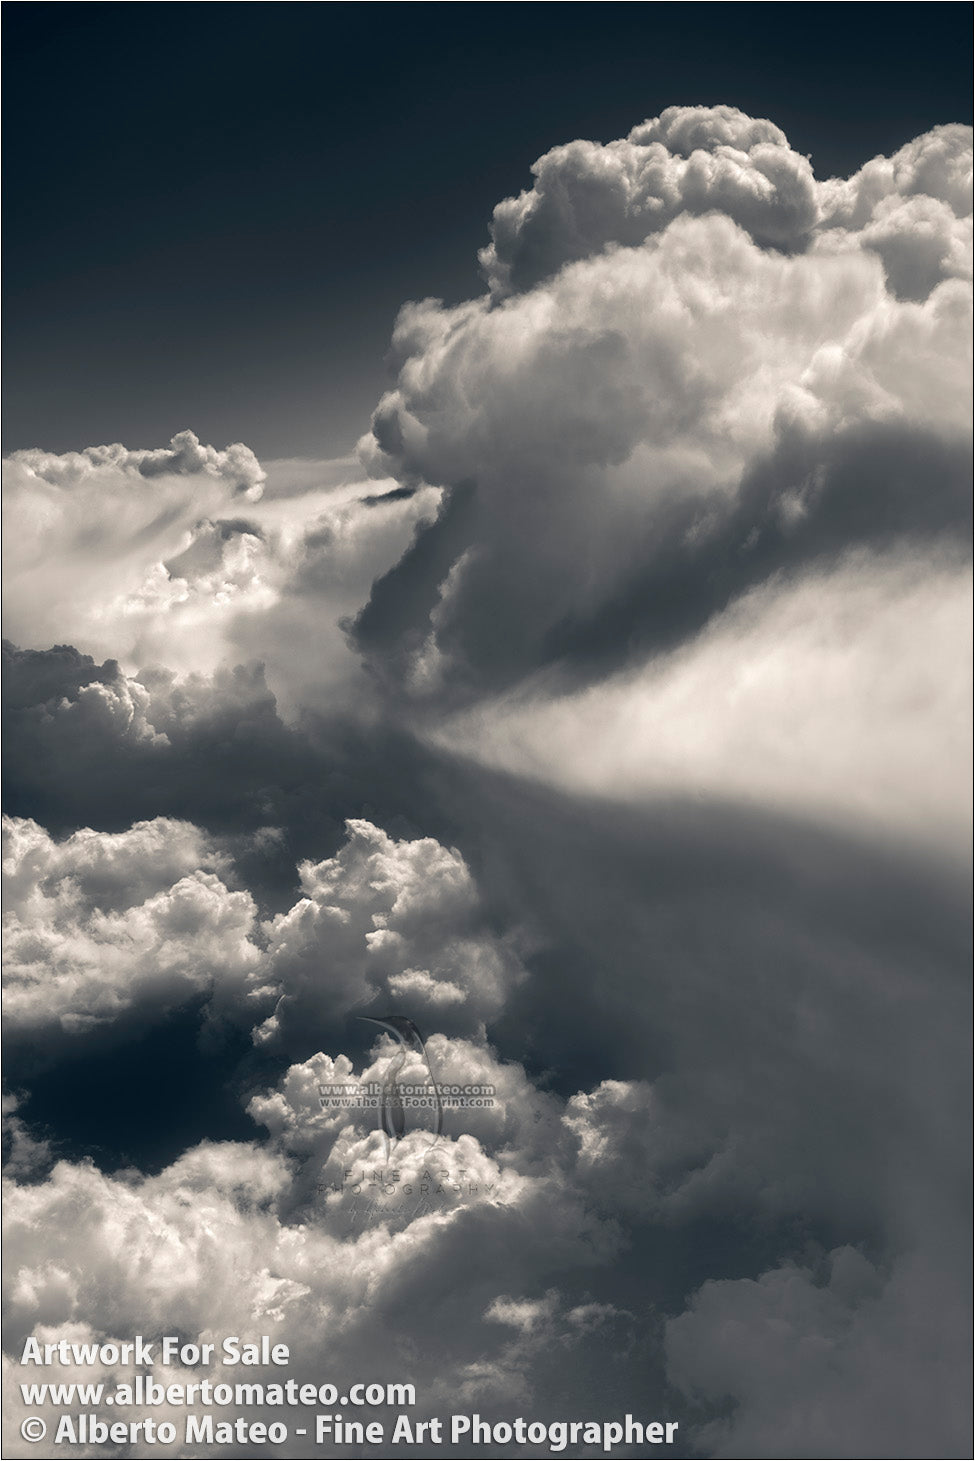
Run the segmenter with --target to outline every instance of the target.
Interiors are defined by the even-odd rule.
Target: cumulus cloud
[[[429,838],[397,841],[366,820],[349,822],[347,843],[335,857],[300,867],[302,898],[268,925],[267,992],[276,998],[275,1011],[255,1034],[259,1042],[277,1041],[299,1028],[312,1034],[354,1009],[382,1014],[386,1008],[407,1007],[421,1025],[479,1031],[502,1008],[508,988],[524,974],[512,942],[496,936],[488,926],[470,873],[461,855]]]
[[[285,804],[308,796],[315,769],[328,776],[305,742],[283,724],[260,666],[218,670],[213,676],[177,676],[170,670],[145,671],[141,679],[125,674],[115,659],[102,664],[68,646],[23,651],[4,643],[6,790],[9,808],[57,830],[87,825],[114,831],[162,812],[187,821],[197,817],[213,827],[254,831],[287,819]],[[310,810],[325,811],[312,796]]]
[[[167,450],[131,451],[119,445],[57,455],[37,451],[15,452],[5,461],[6,631],[21,646],[39,649],[66,641],[89,653],[117,657],[130,673],[152,663],[183,673],[207,673],[238,660],[268,659],[275,687],[292,706],[303,699],[321,700],[356,673],[338,622],[360,606],[373,579],[404,551],[416,523],[434,514],[439,495],[433,488],[409,501],[395,495],[377,511],[369,509],[377,484],[357,482],[350,462],[271,463],[271,482],[250,449],[238,443],[220,452],[183,431]]]
[[[396,384],[379,405],[362,454],[382,483],[367,492],[350,463],[273,463],[269,489],[258,503],[264,472],[244,446],[220,452],[181,432],[169,449],[131,452],[118,445],[68,454],[16,453],[9,464],[9,633],[31,647],[69,640],[88,653],[119,656],[129,674],[157,660],[182,673],[260,658],[283,713],[371,699],[338,624],[354,619],[353,644],[396,695],[427,704],[493,692],[547,666],[588,680],[695,632],[742,593],[777,571],[824,560],[845,546],[965,533],[967,490],[970,131],[942,126],[847,178],[820,181],[774,123],[724,107],[672,107],[613,143],[572,142],[539,160],[532,189],[497,206],[486,260],[490,293],[448,310],[433,299],[404,307],[393,341]],[[35,592],[42,568],[50,591]]]
[[[904,146],[892,158],[874,158],[849,179],[815,180],[809,159],[793,151],[784,133],[768,120],[751,118],[733,107],[674,107],[632,129],[628,137],[605,145],[580,140],[552,149],[533,165],[533,188],[496,206],[491,226],[492,242],[480,255],[492,293],[499,297],[530,289],[573,261],[590,257],[612,246],[636,246],[663,230],[680,214],[722,213],[733,220],[759,244],[789,252],[804,250],[830,229],[842,229],[882,258],[890,285],[899,297],[925,299],[937,282],[950,277],[970,278],[972,183],[971,130],[961,125],[944,125]]]
[[[561,1096],[478,1038],[423,1032],[438,1081],[494,1086],[495,1106],[447,1113],[441,1140],[420,1129],[389,1151],[371,1113],[322,1107],[320,1086],[385,1079],[393,1047],[383,1035],[363,1064],[324,1048],[292,1065],[248,1104],[267,1141],[202,1145],[151,1178],[63,1161],[9,1198],[13,1353],[27,1332],[65,1334],[73,1323],[92,1335],[270,1333],[337,1381],[381,1373],[417,1383],[422,1414],[455,1408],[458,1397],[485,1413],[509,1414],[512,1395],[535,1415],[565,1415],[568,1377],[581,1414],[615,1413],[611,1381],[688,1424],[680,1395],[706,1416],[699,1443],[719,1455],[770,1454],[803,1423],[816,1444],[836,1444],[829,1417],[869,1453],[866,1433],[887,1415],[920,1414],[918,1385],[900,1335],[926,1322],[927,1304],[961,1251],[950,1195],[959,1131],[963,988],[952,976],[950,918],[913,908],[910,884],[893,893],[888,871],[878,893],[857,858],[813,860],[793,831],[787,850],[803,871],[794,879],[773,832],[766,868],[740,828],[704,827],[694,860],[673,826],[661,825],[649,860],[627,845],[620,818],[585,807],[563,824],[526,804],[506,842],[510,876],[558,939],[550,969],[510,987],[507,1001],[545,1059],[537,1028],[559,1005],[573,1043],[601,1011],[621,1059],[657,1065],[651,1078],[612,1077]],[[401,840],[355,826],[347,850],[307,870],[308,902],[276,922],[292,936],[309,916],[322,980],[372,980],[397,964],[369,965],[368,932],[388,929],[403,940],[398,964],[422,947],[451,956],[458,929],[478,928],[480,900],[459,857],[430,839]],[[170,843],[159,826],[59,854],[33,832],[27,844],[45,877],[26,876],[21,901],[63,890],[63,867],[81,868],[77,897],[123,902],[117,872],[128,848],[147,892],[205,854],[186,828]],[[743,1278],[722,1244],[729,1223],[758,1232],[754,1277]],[[311,1025],[327,998],[282,964]],[[785,1321],[789,1340],[776,1348],[774,1394],[758,1373]],[[937,1420],[938,1441],[954,1454],[952,1411]],[[807,1252],[815,1233],[835,1234],[832,1257]],[[943,1349],[959,1342],[947,1307],[938,1319]],[[426,1082],[426,1069],[408,1063],[402,1077]],[[593,882],[594,854],[607,883]]]
[[[255,1037],[245,1098],[259,1138],[195,1146],[159,1173],[105,1172],[34,1143],[26,1114],[13,1114],[12,1334],[271,1333],[336,1381],[381,1373],[417,1383],[426,1413],[458,1406],[565,1416],[567,1393],[592,1414],[619,1414],[621,1395],[694,1421],[694,1444],[714,1455],[875,1454],[878,1445],[960,1454],[950,1376],[962,1329],[950,1288],[963,1251],[955,1192],[965,1049],[958,797],[965,709],[960,633],[968,589],[968,130],[941,127],[847,179],[819,180],[774,124],[727,108],[673,108],[609,145],[575,141],[539,160],[532,189],[495,210],[484,297],[450,308],[430,299],[404,308],[393,341],[394,380],[361,447],[373,484],[346,464],[272,464],[261,502],[256,471],[185,437],[164,453],[18,454],[11,466],[13,520],[41,524],[16,550],[13,634],[38,647],[11,653],[10,743],[19,813],[11,827],[14,1030],[71,1033],[201,996]],[[415,1017],[439,1081],[494,1085],[497,1100],[388,1146],[373,1113],[322,1106],[320,1085],[385,1079],[394,1047],[384,1035],[358,1063],[344,1038],[353,1012]],[[39,571],[58,589],[34,620]]]
[[[229,890],[219,875],[224,863],[197,828],[163,819],[139,824],[121,835],[80,831],[58,845],[35,823],[11,817],[4,822],[5,939],[6,943],[5,1016],[10,1034],[42,1035],[46,1030],[74,1035],[117,1020],[132,1010],[159,1014],[222,980],[242,985],[260,957],[253,941],[255,907],[249,893]]]
[[[943,278],[972,279],[972,157],[970,128],[955,124],[938,127],[904,146],[890,158],[875,157],[848,180],[830,180],[821,187],[822,229],[838,228],[856,235],[864,247],[876,252],[883,261],[889,285],[899,298],[924,299]]]
[[[826,561],[844,548],[966,536],[970,286],[962,266],[966,128],[941,128],[847,183],[817,183],[777,129],[724,108],[669,112],[617,144],[574,143],[543,158],[534,190],[500,207],[488,261],[496,293],[449,309],[433,299],[404,307],[393,339],[398,381],[378,407],[362,453],[376,472],[450,488],[450,501],[404,561],[377,585],[357,624],[358,643],[401,694],[442,703],[444,696],[478,697],[546,666],[589,679],[694,632],[743,592],[777,572]],[[944,211],[961,230],[935,269],[930,220]],[[708,185],[692,197],[666,181],[698,168]],[[756,206],[783,224],[777,245],[755,220]]]
[[[192,476],[201,475],[221,481],[246,501],[258,501],[262,493],[265,474],[251,450],[241,443],[235,443],[222,450],[201,443],[193,432],[188,430],[175,434],[169,448],[131,450],[118,443],[57,455],[33,448],[16,452],[9,458],[31,476],[54,487],[75,488],[109,468],[128,477]]]
[[[262,494],[264,473],[252,452],[240,443],[219,451],[187,431],[174,436],[170,449],[131,451],[118,444],[59,455],[33,450],[14,452],[5,464],[4,506],[6,579],[5,594],[8,633],[23,643],[39,647],[74,636],[88,640],[91,648],[129,652],[149,606],[160,612],[191,592],[187,581],[160,582],[161,559],[188,545],[197,523],[255,506]],[[223,536],[229,561],[221,574],[215,561],[206,566],[217,579],[208,587],[211,594],[239,589],[242,544],[232,545],[231,537],[247,535],[247,523],[242,521],[237,532]],[[137,622],[123,628],[127,615]]]
[[[438,1142],[412,1131],[390,1154],[370,1114],[323,1109],[318,1090],[334,1082],[381,1080],[390,1051],[382,1042],[359,1073],[348,1056],[319,1054],[287,1070],[276,1087],[250,1100],[250,1113],[269,1133],[268,1143],[203,1143],[155,1176],[102,1174],[90,1165],[59,1161],[42,1180],[11,1189],[6,1207],[13,1354],[29,1334],[101,1339],[124,1335],[264,1333],[291,1346],[299,1379],[328,1377],[339,1385],[380,1372],[418,1385],[418,1415],[468,1408],[509,1415],[511,1402],[537,1416],[615,1413],[610,1371],[652,1410],[682,1394],[708,1415],[695,1443],[715,1456],[773,1455],[785,1446],[797,1454],[873,1453],[878,1435],[888,1437],[892,1454],[911,1455],[922,1424],[918,1393],[942,1395],[957,1334],[951,1266],[959,1240],[939,1203],[891,1201],[876,1178],[900,1152],[903,1183],[930,1198],[937,1157],[917,1168],[929,1131],[905,1152],[896,1088],[914,1084],[904,1065],[889,1063],[889,1025],[866,1007],[883,1053],[863,1076],[887,1122],[889,1144],[847,1199],[847,1219],[864,1201],[880,1222],[852,1219],[869,1238],[768,1267],[753,1278],[709,1279],[687,1300],[680,1287],[660,1346],[650,1311],[678,1218],[761,1204],[765,1220],[804,1213],[824,1175],[841,1189],[864,1152],[844,1153],[812,1097],[828,1066],[850,1073],[849,1053],[818,1039],[815,1010],[784,1048],[774,1019],[735,1027],[741,1042],[713,1080],[606,1081],[565,1101],[539,1092],[522,1069],[481,1043],[435,1036],[428,1047],[441,1080],[491,1082],[498,1095],[494,1110],[464,1112]],[[947,1391],[934,1428],[947,1454],[956,1454],[957,1408]],[[931,1294],[944,1295],[935,1345],[925,1325]],[[763,1100],[740,1083],[742,1064],[763,1071]],[[193,1374],[231,1382],[241,1377],[218,1362]],[[796,1056],[817,1066],[789,1084]],[[842,1211],[835,1189],[824,1201],[835,1223]],[[716,1055],[703,1036],[700,1072]],[[156,1369],[164,1383],[187,1376]],[[314,1353],[315,1377],[302,1368]]]
[[[428,776],[434,755],[393,725],[360,716],[340,698],[331,716],[304,714],[296,724],[279,705],[262,667],[254,663],[181,676],[163,667],[127,675],[115,660],[101,663],[65,645],[41,652],[3,646],[5,686],[4,721],[7,807],[59,833],[83,826],[115,831],[160,814],[200,823],[224,836],[250,840],[249,876],[265,887],[273,879],[273,909],[289,906],[298,859],[320,859],[343,841],[345,820],[380,808],[384,817],[411,827],[431,824]],[[296,674],[314,674],[312,662],[297,665]],[[306,622],[310,635],[314,612],[309,603]]]
[[[57,1030],[74,1035],[117,1020],[131,1011],[160,1014],[199,993],[211,997],[210,1009],[254,1030],[255,1043],[293,1049],[343,1027],[350,1013],[405,1008],[428,1031],[446,1029],[480,1035],[503,1008],[507,992],[525,976],[515,935],[493,931],[467,865],[459,853],[430,838],[396,840],[368,821],[350,821],[345,844],[333,857],[299,866],[300,895],[289,909],[259,926],[254,898],[239,887],[232,859],[196,826],[160,817],[115,834],[84,829],[58,842],[32,820],[10,817],[4,821],[7,966],[5,1005],[11,1035]]]
[[[525,290],[556,273],[566,263],[594,255],[611,244],[636,245],[663,229],[680,213],[722,212],[731,218],[760,243],[794,251],[805,244],[818,218],[817,191],[809,160],[793,152],[781,130],[770,121],[750,118],[734,107],[670,107],[659,116],[634,128],[627,138],[604,145],[579,140],[553,149],[533,165],[534,187],[494,209],[491,245],[481,252],[481,261],[493,292],[500,295]]]
[[[441,1086],[472,1086],[492,1089],[491,1103],[444,1111],[444,1131],[448,1139],[470,1137],[504,1164],[516,1163],[521,1171],[541,1170],[555,1146],[561,1142],[562,1104],[552,1093],[539,1090],[518,1062],[501,1060],[489,1045],[436,1033],[426,1039],[427,1062],[412,1054],[397,1077],[403,1084],[429,1085],[431,1077]],[[342,1172],[349,1138],[336,1147],[337,1139],[351,1129],[357,1140],[380,1127],[375,1110],[355,1112],[322,1103],[321,1092],[351,1081],[383,1083],[395,1048],[385,1035],[377,1042],[374,1057],[357,1076],[350,1058],[319,1053],[289,1068],[276,1090],[255,1096],[248,1105],[249,1114],[269,1131],[282,1148],[306,1162],[315,1181],[326,1164],[332,1173]],[[439,1143],[419,1138],[409,1150],[412,1164],[440,1163]],[[410,1119],[423,1130],[420,1113]],[[397,1167],[401,1153],[398,1147],[392,1165]]]
[[[341,1055],[331,1068],[322,1062],[286,1073],[278,1092],[252,1104],[256,1115],[275,1132],[271,1145],[203,1143],[155,1177],[106,1176],[87,1164],[57,1163],[43,1182],[11,1189],[6,1208],[11,1301],[9,1351],[17,1354],[27,1334],[97,1340],[139,1332],[149,1340],[166,1332],[220,1339],[225,1333],[266,1333],[292,1347],[292,1376],[344,1385],[381,1371],[417,1385],[416,1415],[450,1411],[460,1393],[489,1412],[504,1407],[499,1379],[518,1371],[521,1394],[531,1401],[540,1339],[554,1331],[585,1388],[587,1351],[616,1315],[612,1306],[574,1302],[556,1292],[527,1295],[553,1273],[574,1284],[572,1275],[605,1264],[617,1247],[618,1234],[588,1213],[569,1183],[553,1171],[522,1171],[517,1140],[495,1152],[470,1134],[443,1137],[434,1151],[423,1137],[408,1136],[396,1150],[394,1178],[377,1132],[358,1132],[347,1123],[326,1143],[310,1137],[306,1084],[332,1070],[346,1077],[350,1063]],[[196,1370],[193,1376],[233,1382],[241,1377],[219,1361]],[[153,1377],[167,1383],[187,1376],[156,1365]],[[280,1380],[282,1372],[250,1371],[245,1379]],[[515,1135],[525,1114],[512,1107],[507,1118]],[[11,1454],[21,1454],[20,1440],[10,1435]],[[24,1375],[9,1364],[8,1384]],[[298,1455],[313,1444],[294,1439]],[[315,1374],[307,1373],[307,1356],[314,1354]],[[83,1378],[123,1379],[120,1372]],[[546,1323],[527,1324],[530,1310]]]

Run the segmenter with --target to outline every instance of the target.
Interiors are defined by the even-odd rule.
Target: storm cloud
[[[574,143],[541,159],[533,189],[495,210],[495,242],[485,257],[494,292],[450,309],[432,299],[404,307],[393,339],[398,382],[380,403],[362,450],[367,465],[406,483],[435,482],[465,499],[462,515],[447,505],[394,574],[380,582],[359,621],[358,641],[402,696],[474,699],[545,669],[586,681],[691,635],[738,595],[774,574],[825,565],[850,546],[878,548],[905,541],[917,552],[945,537],[967,541],[969,266],[971,136],[963,127],[942,128],[845,182],[818,183],[776,128],[721,108],[669,112],[615,144]]]
[[[187,431],[162,450],[13,454],[6,697],[9,1040],[17,1095],[9,1104],[10,1356],[27,1336],[269,1333],[338,1384],[378,1373],[417,1384],[420,1413],[649,1415],[681,1420],[679,1455],[962,1456],[967,1438],[957,1395],[967,1327],[956,1281],[967,1255],[961,1184],[968,997],[967,840],[971,131],[943,125],[844,178],[821,179],[772,121],[719,107],[672,107],[612,142],[571,141],[538,160],[530,188],[494,208],[478,298],[405,304],[392,335],[392,382],[353,461],[258,463],[247,447],[207,448]],[[160,1138],[167,1111],[145,1111],[142,1154],[57,1116],[58,1102],[84,1108],[86,1059],[108,1080],[141,1030],[175,1042],[172,1020],[184,1021],[180,1080],[212,1097],[212,1133]],[[401,1012],[418,1022],[438,1081],[493,1087],[494,1105],[446,1112],[441,1138],[413,1128],[391,1148],[373,1113],[322,1104],[331,1085],[385,1080],[394,1045],[353,1017]],[[415,1051],[403,1077],[426,1079]]]

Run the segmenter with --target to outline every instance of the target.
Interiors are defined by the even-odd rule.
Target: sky
[[[239,1381],[220,1340],[263,1335],[288,1346],[294,1380],[414,1384],[414,1418],[677,1423],[670,1454],[684,1458],[962,1457],[969,1453],[969,1135],[972,132],[966,118],[969,11],[954,5],[486,6],[42,5],[8,5],[8,416],[4,461],[5,1455],[38,1455],[24,1415],[56,1429],[57,1404],[24,1399],[25,1381],[97,1381],[126,1422],[150,1413],[120,1396],[126,1363],[24,1364],[25,1342],[99,1344],[176,1334],[218,1345],[198,1379]],[[178,1441],[90,1447],[90,1455],[282,1455],[271,1443],[201,1444],[184,1437],[185,1405],[166,1399]],[[398,1080],[493,1093],[493,1104],[395,1113]],[[298,1438],[304,1410],[246,1404],[241,1416],[289,1424],[289,1455],[378,1455]],[[328,1093],[384,1089],[383,1111]],[[181,1383],[190,1372],[157,1359],[154,1378]],[[660,1446],[632,1440],[611,1454],[656,1456]],[[439,1455],[485,1455],[461,1437]]]
[[[236,5],[229,23],[225,4],[12,4],[7,7],[7,355],[5,447],[63,451],[108,440],[150,446],[190,427],[206,441],[246,440],[261,457],[338,456],[353,448],[386,381],[383,362],[396,313],[404,300],[435,296],[457,303],[480,288],[476,259],[494,203],[528,185],[530,162],[569,137],[609,141],[671,103],[732,102],[753,115],[772,116],[822,177],[847,175],[873,154],[888,154],[937,122],[969,120],[968,17],[965,5],[724,5],[689,8],[676,4],[467,5]]]

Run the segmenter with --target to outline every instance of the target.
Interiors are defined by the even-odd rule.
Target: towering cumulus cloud
[[[672,107],[615,142],[569,141],[535,163],[531,188],[495,207],[477,299],[406,303],[392,337],[393,380],[359,446],[361,463],[258,463],[246,447],[206,448],[188,431],[162,451],[17,452],[9,464],[8,836],[9,1234],[9,1455],[31,1454],[18,1433],[23,1342],[266,1334],[291,1347],[293,1377],[345,1386],[370,1378],[416,1385],[415,1418],[475,1410],[495,1420],[641,1416],[680,1422],[675,1456],[964,1456],[962,1268],[969,1248],[958,1184],[966,1097],[969,405],[971,132],[946,124],[842,179],[820,179],[774,123],[725,107]],[[110,1072],[120,1046],[190,1023],[179,1059],[237,1125],[204,1122],[144,1163],[85,1127],[85,1071]],[[388,1088],[401,1059],[401,1081],[491,1094],[391,1144],[375,1110],[334,1093]],[[358,1019],[400,1014],[422,1030],[423,1054]],[[147,1102],[139,1120],[166,1134],[165,1103]],[[128,1375],[82,1367],[62,1377],[115,1383]],[[219,1359],[193,1379],[239,1380]],[[288,1454],[322,1455],[310,1432]]]
[[[399,688],[417,697],[482,696],[541,670],[556,670],[562,683],[591,678],[687,639],[746,589],[777,574],[817,577],[857,548],[881,558],[904,547],[940,563],[967,519],[967,391],[970,140],[967,128],[944,127],[844,182],[817,183],[777,128],[726,109],[672,109],[616,144],[572,143],[541,158],[532,190],[498,206],[484,263],[492,286],[486,297],[448,310],[432,299],[403,309],[394,338],[398,383],[379,405],[363,451],[376,470],[451,489],[439,520],[374,593],[358,622],[358,642]]]

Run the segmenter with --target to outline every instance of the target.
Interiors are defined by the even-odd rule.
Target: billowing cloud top
[[[21,465],[32,476],[53,486],[75,488],[87,478],[108,470],[149,479],[167,475],[182,476],[201,474],[226,483],[234,493],[247,501],[257,501],[261,497],[266,474],[251,449],[241,443],[232,443],[224,451],[202,443],[193,431],[185,430],[174,435],[168,448],[131,450],[118,443],[58,455],[35,449],[22,450],[12,454],[10,460]]]
[[[719,109],[672,109],[618,143],[571,143],[539,161],[533,190],[499,206],[486,259],[492,292],[451,309],[432,299],[403,308],[394,337],[398,382],[380,404],[361,452],[374,471],[451,489],[439,520],[377,588],[357,624],[358,643],[403,694],[481,696],[549,666],[586,679],[685,637],[743,591],[779,571],[813,570],[856,545],[879,551],[908,538],[914,547],[966,531],[972,138],[964,126],[942,127],[844,181],[818,183],[775,126]]]
[[[910,298],[927,293],[939,277],[965,273],[966,218],[971,210],[970,130],[960,125],[941,127],[904,147],[890,159],[875,159],[848,181],[817,183],[808,159],[792,150],[783,132],[770,121],[752,118],[729,106],[672,108],[634,128],[626,139],[604,145],[580,140],[552,150],[535,163],[533,188],[499,204],[493,213],[491,244],[480,255],[493,295],[502,296],[527,289],[558,272],[564,264],[594,255],[613,245],[635,246],[665,229],[679,214],[724,213],[759,243],[791,253],[808,247],[816,233],[837,227],[858,232],[877,253]],[[909,256],[913,252],[917,275],[911,278]]]
[[[533,165],[533,189],[499,204],[493,212],[491,245],[481,252],[481,261],[493,293],[500,295],[523,291],[558,272],[564,264],[600,253],[608,244],[637,245],[664,228],[680,213],[724,212],[760,243],[795,251],[804,246],[819,217],[816,187],[809,161],[792,151],[783,132],[769,121],[752,119],[732,106],[715,107],[674,107],[634,128],[626,139],[604,145],[580,140],[552,149]]]

